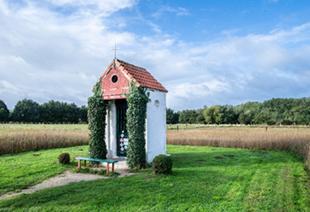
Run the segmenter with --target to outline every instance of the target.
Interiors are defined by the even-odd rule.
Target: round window
[[[113,83],[115,83],[119,80],[118,79],[117,75],[113,75],[111,79]]]
[[[160,103],[159,100],[155,100],[155,102],[154,102],[156,107],[159,107]]]

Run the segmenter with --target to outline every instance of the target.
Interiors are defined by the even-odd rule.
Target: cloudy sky
[[[62,101],[73,102],[79,105],[86,104],[87,98],[91,93],[91,88],[113,58],[114,42],[118,45],[118,58],[146,68],[169,90],[167,98],[168,106],[177,110],[188,108],[197,108],[205,105],[222,104],[237,104],[247,101],[260,101],[274,97],[303,97],[310,96],[310,2],[306,0],[302,1],[287,0],[225,1],[209,1],[103,0],[0,0],[0,99],[4,100],[11,109],[19,99],[29,98],[41,103],[52,99]]]

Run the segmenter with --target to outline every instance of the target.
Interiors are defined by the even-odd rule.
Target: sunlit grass
[[[22,196],[8,201],[0,202],[0,209],[12,211],[133,211],[309,211],[309,181],[301,161],[293,155],[285,152],[257,150],[250,150],[234,148],[226,148],[183,146],[167,146],[172,157],[174,165],[172,176],[154,176],[149,168],[133,176],[121,178],[114,178],[107,180],[100,180],[89,182],[76,183],[61,187],[45,190],[29,195]],[[55,150],[42,150],[41,162],[52,160]],[[25,157],[31,157],[30,152],[24,154],[13,156],[12,160]]]

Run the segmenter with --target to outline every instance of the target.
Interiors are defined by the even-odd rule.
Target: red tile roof
[[[164,92],[168,92],[166,88],[152,76],[150,72],[149,72],[145,69],[126,62],[118,59],[116,59],[116,64],[118,67],[123,68],[123,72],[124,70],[129,76],[131,78],[134,80],[142,87],[148,88],[161,91]]]

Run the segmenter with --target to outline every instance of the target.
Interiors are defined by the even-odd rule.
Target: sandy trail
[[[75,183],[83,181],[91,181],[101,179],[108,179],[111,177],[108,177],[100,175],[92,174],[78,173],[74,173],[70,171],[65,171],[65,172],[61,174],[54,177],[52,177],[40,183],[30,187],[17,192],[9,192],[0,196],[0,200],[2,200],[12,198],[18,196],[22,194],[28,194],[36,192],[44,189],[62,186],[72,183]],[[118,177],[123,177],[132,175],[132,173],[129,173],[128,170],[126,163],[123,163],[126,161],[120,161],[116,166],[116,167],[115,171],[120,174]]]

